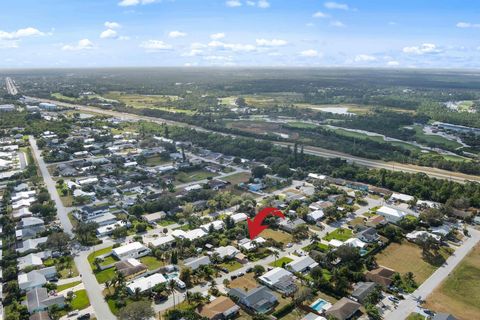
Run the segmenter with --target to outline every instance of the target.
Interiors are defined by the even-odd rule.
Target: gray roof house
[[[307,223],[303,220],[299,218],[298,218],[294,220],[284,219],[279,223],[279,228],[285,231],[290,233],[292,232],[299,226],[306,224]]]
[[[57,274],[55,266],[50,267],[37,270],[33,270],[27,273],[23,273],[18,275],[18,282],[20,290],[28,290],[41,287],[47,283],[47,280],[53,279]]]
[[[27,292],[27,300],[26,302],[29,313],[33,313],[43,311],[48,309],[50,306],[55,305],[63,306],[65,302],[65,297],[62,295],[53,296],[49,296],[46,288],[36,288]]]
[[[288,269],[292,272],[300,272],[300,273],[308,271],[314,268],[314,267],[318,266],[318,263],[309,256],[303,256],[287,264],[286,267]]]
[[[379,236],[375,228],[370,227],[366,229],[361,231],[356,234],[356,238],[357,238],[362,241],[368,243],[376,242],[379,240]]]
[[[41,237],[43,238],[30,239],[23,241],[20,247],[15,250],[20,253],[24,253],[32,250],[37,250],[39,245],[40,245],[46,242],[48,238],[46,237]]]
[[[351,294],[351,297],[355,300],[363,304],[370,293],[374,291],[377,285],[373,282],[358,282],[358,283],[354,285],[354,290]]]
[[[253,312],[263,314],[268,312],[278,303],[276,296],[266,286],[260,286],[256,288],[248,291],[238,288],[234,288],[229,290],[228,295],[231,297],[244,307],[249,310]]]

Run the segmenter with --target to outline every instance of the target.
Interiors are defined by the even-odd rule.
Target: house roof
[[[350,299],[343,297],[325,312],[327,315],[332,316],[338,319],[339,320],[345,320],[349,318],[358,311],[361,306],[360,304]]]
[[[54,296],[49,296],[46,289],[47,288],[36,288],[31,290],[27,292],[27,307],[30,313],[39,309],[43,309],[47,308],[52,305],[57,304],[63,304],[66,298],[62,295]]]
[[[369,271],[365,274],[365,278],[370,281],[372,281],[383,286],[388,286],[392,283],[392,279],[391,279],[395,272],[394,270],[381,266],[379,268],[372,270]]]
[[[149,242],[149,246],[150,245],[154,247],[157,247],[165,245],[171,243],[175,241],[175,238],[171,235],[166,235],[168,236],[160,237],[159,237]]]
[[[195,270],[198,268],[202,265],[207,265],[211,264],[210,258],[207,256],[203,256],[199,257],[196,257],[185,260],[184,263],[185,267],[192,268],[190,269]]]
[[[261,307],[271,301],[276,301],[277,299],[271,290],[264,286],[259,286],[256,288],[252,289],[247,292],[242,289],[238,288],[233,288],[228,292],[229,296],[235,297],[240,300],[245,304],[255,310],[263,308]]]
[[[120,256],[130,252],[133,251],[145,249],[147,248],[141,243],[139,242],[133,242],[117,248],[114,248],[112,251],[115,255]]]
[[[354,290],[351,295],[353,297],[361,300],[362,299],[369,295],[376,286],[377,285],[373,282],[359,282],[354,286]]]
[[[274,285],[282,279],[283,277],[288,276],[292,276],[292,273],[282,268],[277,267],[268,272],[258,278],[261,280],[265,283],[269,285]]]
[[[319,264],[309,256],[303,256],[285,265],[289,268],[294,272],[301,272],[307,269],[308,268],[312,268],[318,265]]]
[[[136,279],[127,285],[128,290],[131,292],[135,292],[136,288],[139,288],[141,292],[143,292],[152,288],[156,285],[158,284],[167,282],[167,280],[163,275],[159,273],[155,273],[147,277],[143,277]]]

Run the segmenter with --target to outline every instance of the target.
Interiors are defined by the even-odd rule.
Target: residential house
[[[430,319],[433,320],[457,320],[457,318],[450,314],[444,313],[438,313]]]
[[[231,297],[241,305],[250,311],[255,313],[264,314],[272,310],[276,305],[278,301],[274,293],[270,291],[266,286],[260,286],[256,288],[246,291],[242,289],[238,288],[234,288],[229,290],[228,295]]]
[[[168,236],[158,237],[154,239],[149,242],[149,246],[156,248],[166,249],[171,247],[171,246],[175,244],[176,240],[175,239],[172,235],[166,235]]]
[[[134,242],[127,244],[117,248],[112,249],[112,255],[113,255],[120,260],[123,260],[131,258],[139,258],[147,255],[151,253],[150,249],[139,242]]]
[[[194,257],[184,260],[184,266],[191,269],[193,271],[199,268],[200,266],[205,265],[210,265],[211,263],[211,261],[209,257],[207,256],[202,256],[198,257]]]
[[[142,219],[149,224],[154,226],[159,221],[165,218],[166,217],[166,213],[163,211],[159,211],[161,212],[157,212],[149,214],[142,216]]]
[[[384,217],[388,222],[393,223],[397,223],[407,215],[405,212],[401,211],[400,210],[385,206],[383,206],[378,209],[376,213]]]
[[[294,273],[299,272],[299,273],[303,273],[309,271],[315,267],[319,264],[309,256],[302,256],[292,261],[286,265],[286,269],[287,269]]]
[[[384,216],[379,215],[375,215],[368,218],[365,224],[366,226],[376,228],[374,227],[386,225],[388,223]]]
[[[201,317],[213,320],[222,320],[234,318],[238,314],[240,307],[234,303],[231,299],[225,296],[221,296],[216,298],[208,304],[201,306],[197,310],[197,312]]]
[[[266,242],[266,240],[262,237],[258,237],[253,240],[252,240],[245,238],[241,240],[238,241],[238,246],[246,251],[250,251],[254,250]]]
[[[377,285],[373,282],[359,282],[354,285],[352,294],[351,292],[351,297],[356,301],[363,304],[368,296],[376,289]]]
[[[386,267],[380,266],[379,268],[372,270],[368,271],[365,275],[365,280],[373,282],[383,287],[389,287],[392,282],[393,275],[395,274],[395,271],[391,269]]]
[[[212,255],[217,253],[221,260],[230,260],[235,258],[235,257],[240,251],[236,248],[230,245],[228,246],[226,246],[215,248]]]
[[[154,274],[144,277],[138,278],[127,284],[127,290],[130,294],[134,294],[135,293],[137,289],[139,289],[141,293],[142,293],[151,289],[157,285],[163,283],[167,282],[167,280],[162,274],[158,273],[154,273]]]
[[[350,299],[343,297],[333,305],[326,311],[326,315],[334,318],[338,320],[344,320],[351,319],[354,315],[361,308],[361,304]]]
[[[212,227],[214,231],[218,231],[222,230],[225,226],[225,224],[224,222],[220,220],[217,220],[200,226],[201,229],[205,232],[210,233],[210,232],[212,229]]]
[[[292,273],[282,268],[277,267],[266,273],[258,278],[259,281],[265,285],[286,295],[291,295],[297,290],[297,286],[295,285],[294,278]]]
[[[230,217],[233,221],[236,224],[247,220],[248,218],[248,216],[244,213],[238,213],[236,214],[232,214]]]
[[[289,233],[291,233],[298,227],[307,223],[303,220],[299,218],[298,218],[294,220],[287,219],[283,219],[279,224],[279,228]]]
[[[132,258],[124,260],[123,260],[116,263],[115,264],[116,271],[122,274],[127,280],[130,279],[134,278],[144,273],[148,270],[147,266],[136,259]]]
[[[37,250],[38,249],[40,245],[44,244],[47,240],[48,238],[46,237],[41,238],[29,239],[23,241],[19,248],[16,249],[17,252],[21,253],[25,253],[31,251]]]
[[[356,238],[357,238],[362,241],[368,243],[374,243],[378,241],[379,240],[379,236],[375,228],[370,227],[361,231],[356,234]]]
[[[52,279],[56,277],[57,273],[55,266],[44,268],[43,269],[33,270],[27,273],[22,273],[18,275],[18,284],[20,289],[27,291],[32,289],[41,287],[47,283],[47,281]]]
[[[62,295],[56,295],[50,296],[48,293],[46,288],[35,288],[27,292],[27,298],[26,303],[28,311],[32,314],[38,312],[47,311],[52,305],[58,305],[59,307],[63,307],[65,303],[65,297]]]
[[[306,220],[312,223],[315,223],[319,221],[324,217],[324,213],[322,209],[320,209],[309,213],[306,217]]]
[[[203,230],[199,228],[196,229],[190,230],[186,232],[180,229],[177,229],[172,232],[172,235],[177,238],[183,239],[187,239],[191,241],[201,238],[209,234]]]

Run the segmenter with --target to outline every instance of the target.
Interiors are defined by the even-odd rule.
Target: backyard
[[[349,239],[353,236],[353,232],[349,229],[339,228],[327,234],[323,239],[323,240],[328,241],[335,239],[343,242]]]

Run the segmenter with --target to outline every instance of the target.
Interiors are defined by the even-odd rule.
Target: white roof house
[[[266,242],[266,240],[262,237],[258,237],[253,240],[248,239],[244,239],[240,241],[239,240],[238,246],[243,249],[247,251],[250,251],[256,249],[258,244],[262,244]]]
[[[333,239],[328,242],[329,245],[336,248],[342,246],[344,243],[342,241],[335,239]]]
[[[224,222],[220,220],[217,220],[200,226],[201,229],[206,232],[210,232],[210,227],[213,226],[213,229],[216,231],[222,230],[225,226]]]
[[[141,293],[151,289],[157,285],[163,283],[167,282],[167,280],[163,275],[159,273],[155,273],[147,277],[143,277],[136,279],[127,285],[127,289],[131,294],[135,293],[136,289],[139,288]]]
[[[420,240],[422,240],[430,237],[431,238],[436,239],[434,240],[439,241],[441,240],[441,236],[425,231],[414,231],[407,234],[406,233],[406,238],[411,241]]]
[[[40,255],[35,253],[32,253],[18,259],[18,266],[20,270],[30,266],[40,266],[44,264]]]
[[[98,178],[94,177],[90,177],[92,178],[88,178],[80,180],[77,181],[80,186],[88,185],[93,184],[99,183],[98,182]]]
[[[123,260],[130,258],[137,258],[142,257],[148,255],[151,251],[150,249],[139,242],[133,242],[117,248],[112,249],[112,254],[118,258],[118,259]]]
[[[357,238],[350,238],[343,243],[346,245],[350,245],[348,246],[359,248],[363,248],[367,246],[367,243],[366,243],[362,241]]]
[[[219,247],[214,249],[214,253],[217,253],[220,257],[222,259],[228,258],[232,258],[241,251],[239,251],[239,250],[234,247],[230,245],[229,246]]]
[[[209,234],[199,228],[186,232],[185,231],[178,229],[173,231],[172,234],[175,237],[183,239],[193,240],[204,237],[205,236]]]
[[[407,215],[405,212],[401,211],[400,210],[385,206],[381,206],[377,211],[377,215],[378,214],[384,217],[385,217],[388,222],[396,223]]]
[[[236,213],[238,214],[234,214],[230,216],[234,222],[234,223],[238,223],[244,221],[246,221],[248,217],[245,213]]]
[[[294,275],[291,272],[279,267],[277,267],[259,277],[259,280],[263,283],[269,286],[274,287],[276,283],[278,283],[281,279],[285,277],[290,277]]]
[[[404,203],[414,200],[414,197],[412,196],[400,193],[393,193],[390,198],[390,200],[397,201],[406,202]]]
[[[304,272],[312,269],[317,266],[318,266],[318,263],[309,256],[307,255],[308,256],[303,256],[298,258],[293,261],[292,261],[286,265],[286,268],[292,271],[293,272]]]
[[[35,198],[31,197],[30,198],[24,199],[19,200],[13,203],[12,202],[12,207],[14,210],[19,209],[23,207],[29,207],[34,201],[35,203]]]
[[[323,218],[324,217],[324,213],[323,210],[319,209],[320,210],[316,210],[308,214],[307,215],[307,220],[313,221],[317,221]]]
[[[155,248],[159,247],[163,247],[168,246],[175,242],[175,238],[171,235],[166,235],[168,236],[160,237],[159,237],[149,242],[149,245],[155,247]]]

